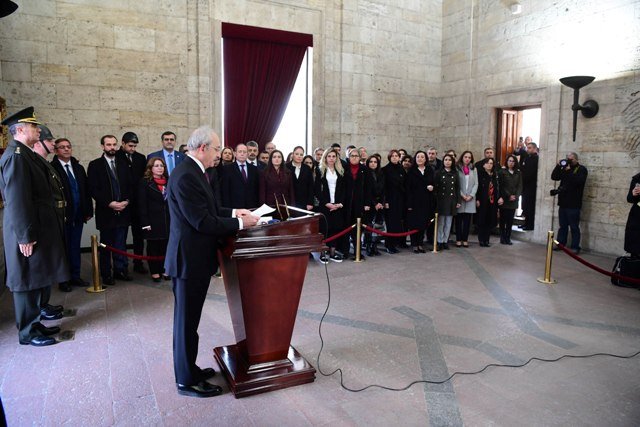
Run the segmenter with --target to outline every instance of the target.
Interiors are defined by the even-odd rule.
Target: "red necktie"
[[[241,171],[243,178],[244,182],[247,182],[248,179],[246,170],[245,169],[245,164],[241,164],[240,167],[241,167]]]

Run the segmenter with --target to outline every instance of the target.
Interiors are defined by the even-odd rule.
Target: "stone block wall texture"
[[[486,0],[448,0],[443,3],[443,28],[440,141],[440,148],[470,149],[481,155],[483,146],[494,145],[496,137],[496,108],[523,105],[540,105],[542,109],[541,146],[536,227],[532,240],[545,241],[547,230],[558,230],[557,207],[547,191],[554,186],[549,176],[557,161],[571,151],[577,152],[589,172],[582,213],[582,247],[601,252],[618,254],[623,252],[624,228],[630,206],[625,200],[631,177],[640,171],[640,0],[588,1],[522,0],[522,14],[512,16],[507,2]],[[600,104],[600,110],[596,118],[586,119],[579,113],[576,142],[572,141],[572,116],[573,90],[561,85],[558,78],[575,75],[593,75],[597,80],[580,91],[580,103],[592,98]]]
[[[0,20],[0,96],[5,97],[10,112],[32,104],[56,135],[71,138],[76,155],[85,165],[100,154],[99,136],[109,133],[120,137],[124,131],[135,131],[141,139],[139,150],[145,153],[158,149],[160,134],[168,128],[176,132],[180,144],[185,142],[190,130],[203,123],[221,129],[221,22],[230,22],[313,34],[313,147],[326,146],[333,142],[366,146],[372,152],[404,147],[412,151],[434,144],[439,150],[469,148],[477,153],[495,141],[495,108],[516,105],[542,105],[541,160],[537,229],[532,239],[542,241],[548,228],[557,227],[557,215],[548,194],[549,176],[555,162],[568,151],[578,151],[590,172],[583,217],[584,248],[618,254],[628,207],[623,198],[631,175],[639,170],[640,96],[640,1],[521,0],[523,13],[511,16],[507,2],[495,0],[243,0],[113,0],[23,0],[17,13]],[[594,74],[598,79],[582,91],[581,102],[591,97],[600,103],[600,114],[590,121],[579,117],[577,142],[570,141],[572,91],[561,87],[557,78],[577,74]]]

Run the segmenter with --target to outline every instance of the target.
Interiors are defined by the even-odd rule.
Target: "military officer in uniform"
[[[55,344],[57,340],[50,336],[58,332],[58,328],[48,328],[40,323],[40,307],[43,289],[54,283],[66,282],[69,278],[69,270],[65,256],[63,229],[60,225],[64,222],[64,203],[55,200],[49,181],[48,170],[43,161],[32,149],[38,141],[40,132],[33,107],[29,107],[5,119],[2,124],[8,127],[13,137],[0,161],[0,187],[5,197],[5,209],[3,233],[7,271],[7,285],[13,294],[17,327],[19,332],[19,342],[24,345],[45,346]]]

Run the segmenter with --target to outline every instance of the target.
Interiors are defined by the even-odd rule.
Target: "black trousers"
[[[165,256],[168,242],[168,239],[151,239],[147,241],[147,256]],[[151,274],[162,274],[164,271],[164,261],[156,261],[148,260],[149,269]]]
[[[467,242],[469,234],[471,221],[473,214],[469,213],[458,213],[455,217],[456,240],[460,242]]]
[[[417,232],[413,234],[410,235],[411,244],[413,247],[422,246],[423,246],[425,234],[425,229],[422,229]]]
[[[523,188],[522,197],[522,203],[523,215],[525,218],[525,228],[533,229],[535,221],[535,209],[536,199],[535,201],[537,185],[532,185]]]
[[[484,224],[479,224],[477,225],[478,231],[478,238],[479,242],[484,242],[489,243],[490,239],[491,230],[494,228]]]
[[[174,370],[176,383],[183,385],[194,385],[200,382],[200,369],[195,365],[198,352],[199,338],[197,331],[210,280],[211,279],[185,279],[173,278],[174,308],[173,341]]]
[[[40,322],[40,310],[43,294],[46,294],[47,289],[50,296],[51,286],[46,286],[48,287],[33,290],[23,291],[17,291],[13,292],[13,296],[17,329],[18,329],[19,339],[22,342],[28,342],[31,338],[42,334],[32,331],[32,328],[35,323]]]
[[[510,240],[515,212],[515,209],[500,208],[500,218],[499,225],[501,238],[506,238],[504,239]]]

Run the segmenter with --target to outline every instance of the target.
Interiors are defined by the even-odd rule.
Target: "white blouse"
[[[327,169],[326,172],[326,177],[328,185],[330,197],[330,203],[335,203],[335,193],[337,182],[338,176],[336,172],[331,170],[332,169]]]

